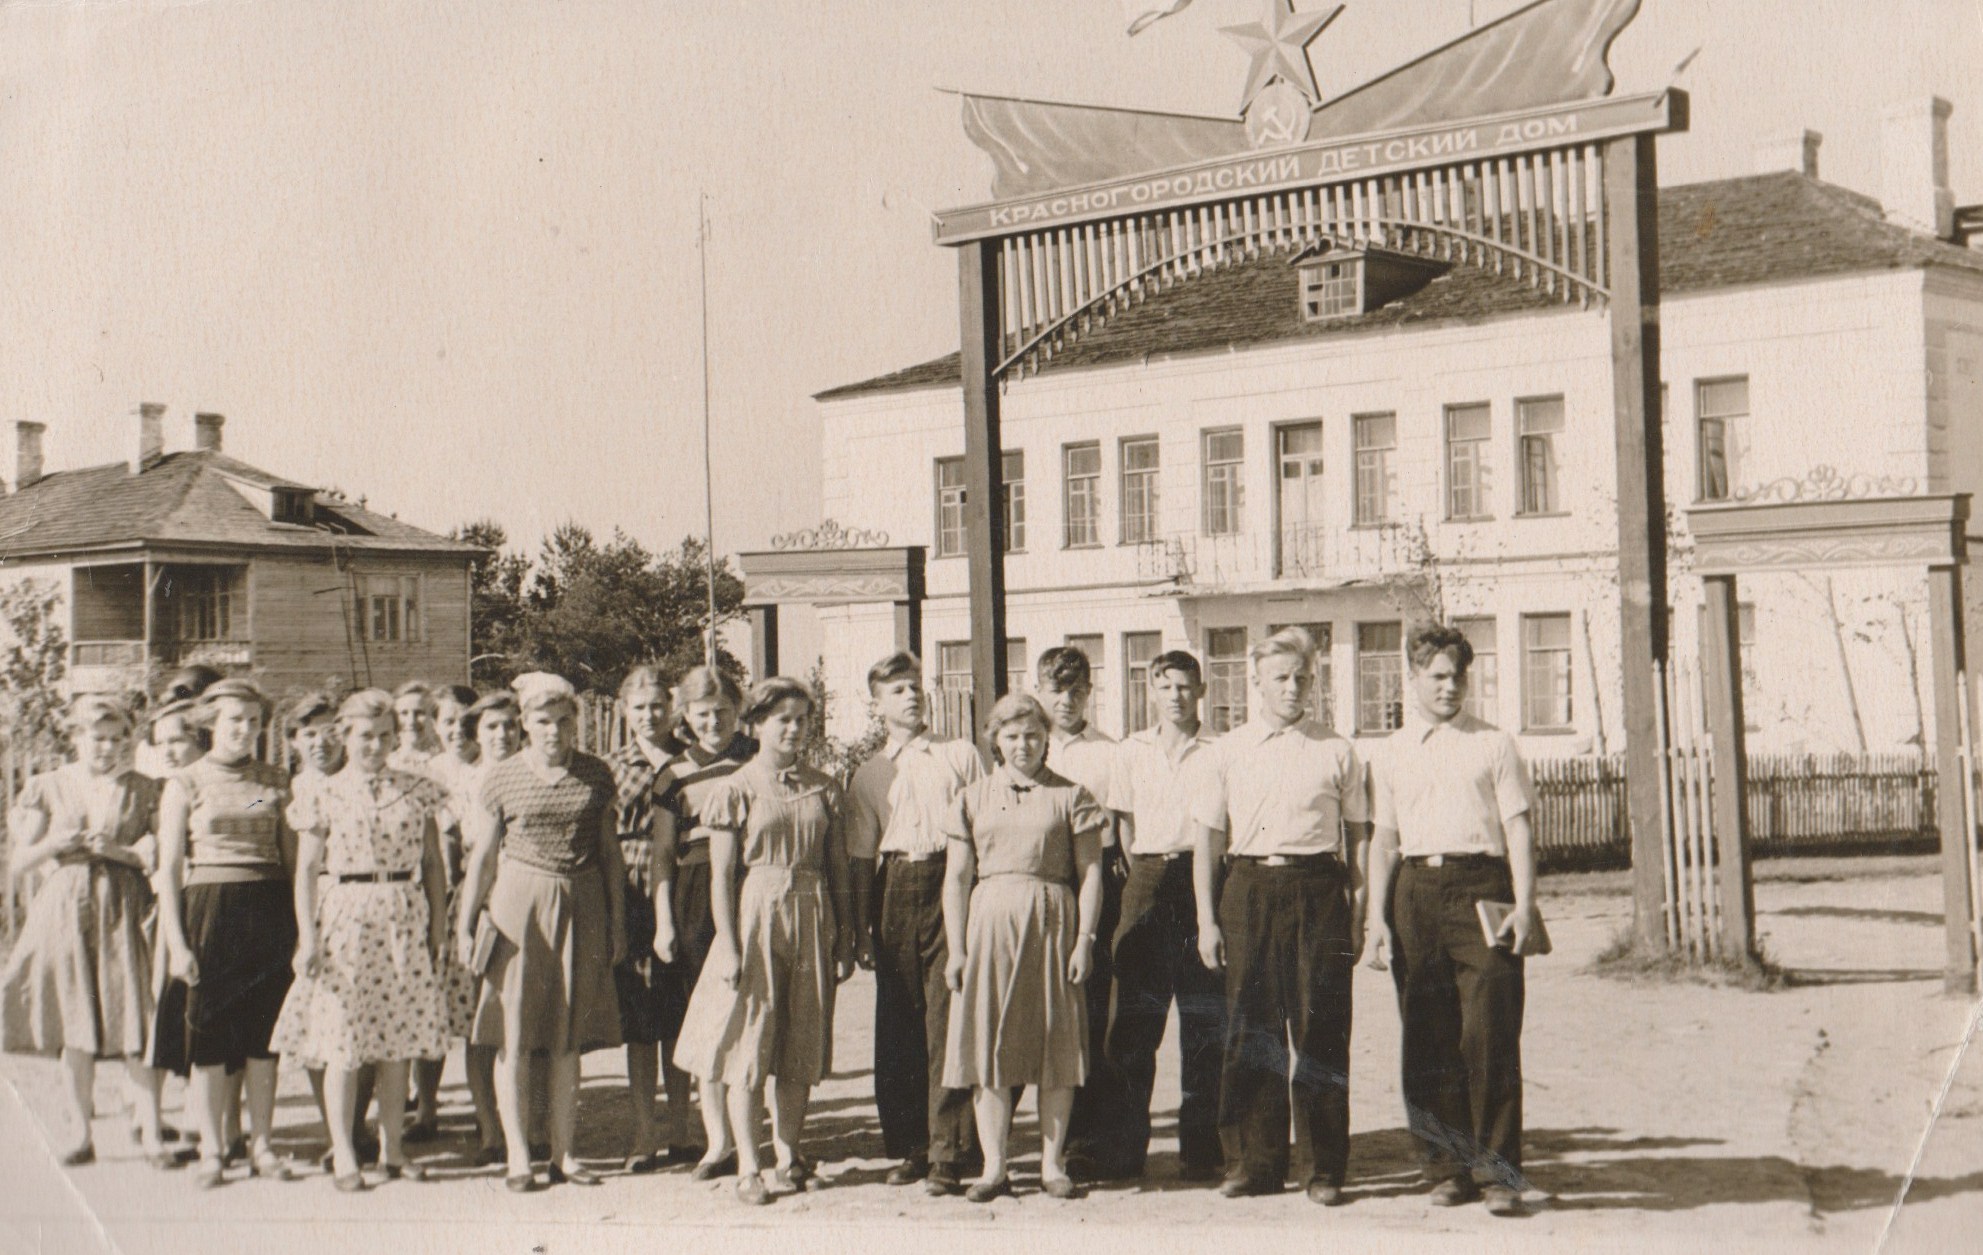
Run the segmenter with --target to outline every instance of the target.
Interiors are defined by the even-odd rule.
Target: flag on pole
[[[1128,24],[1127,33],[1132,37],[1159,20],[1176,14],[1188,6],[1191,0],[1133,0],[1121,0],[1124,17]]]

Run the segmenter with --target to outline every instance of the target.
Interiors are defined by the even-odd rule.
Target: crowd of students
[[[1358,955],[1394,974],[1403,1021],[1405,1105],[1435,1202],[1520,1212],[1522,956],[1540,947],[1527,780],[1512,738],[1462,712],[1470,647],[1457,631],[1428,624],[1409,640],[1409,717],[1373,768],[1311,713],[1314,644],[1293,628],[1252,648],[1250,720],[1215,741],[1201,727],[1202,672],[1189,652],[1163,653],[1149,666],[1155,725],[1117,744],[1088,724],[1089,660],[1070,647],[1040,657],[1036,693],[1004,696],[984,720],[985,747],[933,737],[919,660],[897,652],[870,669],[869,696],[887,739],[843,786],[802,761],[815,698],[803,683],[772,676],[744,693],[721,671],[634,669],[619,692],[627,742],[603,759],[579,751],[573,687],[541,672],[485,696],[455,686],[306,696],[287,712],[289,770],[256,757],[270,705],[250,682],[189,670],[168,686],[144,727],[115,699],[82,696],[69,709],[75,762],[31,780],[14,804],[12,875],[52,862],[0,982],[5,1049],[61,1055],[82,1136],[63,1160],[90,1163],[95,1063],[125,1063],[135,1137],[149,1163],[219,1186],[238,1159],[257,1177],[293,1176],[270,1142],[278,1057],[308,1068],[331,1145],[324,1164],[339,1191],[428,1175],[407,1148],[434,1136],[442,1060],[460,1039],[483,1165],[499,1165],[510,1190],[601,1181],[573,1152],[581,1055],[624,1046],[632,1112],[626,1172],[682,1167],[699,1182],[729,1176],[748,1205],[822,1184],[804,1141],[811,1090],[832,1070],[836,989],[859,967],[875,972],[874,1093],[890,1183],[985,1202],[1010,1192],[1013,1109],[1026,1087],[1036,1090],[1044,1194],[1146,1173],[1157,1053],[1174,1003],[1181,1030],[1180,1172],[1236,1198],[1297,1187],[1324,1206],[1341,1203],[1348,1166],[1350,988]],[[160,1120],[162,1085],[187,1076],[190,1156]],[[1478,923],[1481,901],[1510,907],[1498,936]],[[761,1159],[760,1118],[769,1107],[772,1162]]]

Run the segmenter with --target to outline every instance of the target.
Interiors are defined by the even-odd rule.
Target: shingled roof
[[[1943,266],[1983,273],[1983,254],[1887,223],[1876,200],[1790,171],[1664,188],[1659,195],[1661,292],[1679,294],[1848,273]],[[1464,322],[1561,306],[1522,282],[1471,266],[1454,266],[1418,292],[1363,316],[1320,322],[1305,322],[1297,306],[1298,274],[1285,258],[1263,258],[1199,277],[1159,292],[1075,340],[1046,363],[1044,371],[1243,348],[1412,323]],[[959,355],[954,352],[898,371],[816,394],[816,400],[830,401],[877,393],[959,385]]]
[[[212,450],[170,453],[135,475],[125,462],[54,473],[0,499],[0,561],[60,557],[99,549],[157,545],[225,546],[246,550],[325,550],[331,548],[470,555],[480,550],[331,497],[317,496],[310,526],[274,522],[231,484],[229,480],[264,489],[304,487]]]

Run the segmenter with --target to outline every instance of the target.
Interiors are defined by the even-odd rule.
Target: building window
[[[1025,551],[1026,519],[1024,475],[1024,455],[1022,451],[1008,451],[1002,454],[1002,494],[1005,553],[1018,553]]]
[[[970,642],[941,642],[937,647],[936,689],[947,692],[971,692],[973,688]],[[1015,693],[1026,691],[1027,667],[1026,644],[1025,638],[1008,638],[1006,656],[1006,692]]]
[[[1064,546],[1070,548],[1088,547],[1100,545],[1100,496],[1101,454],[1099,444],[1093,442],[1063,447],[1064,494]]]
[[[171,576],[171,600],[176,610],[176,639],[182,642],[230,641],[236,639],[232,616],[241,583],[238,569],[219,567],[176,568]]]
[[[1328,623],[1310,622],[1308,623],[1270,625],[1270,633],[1278,632],[1287,627],[1296,626],[1307,632],[1315,646],[1315,654],[1311,703],[1311,715],[1318,722],[1326,726],[1334,727],[1332,639],[1332,625]]]
[[[936,460],[936,557],[961,556],[965,550],[964,504],[965,500],[965,464],[963,458],[945,458]]]
[[[422,639],[419,590],[419,576],[362,575],[354,577],[356,584],[359,628],[364,640],[377,643],[415,642]]]
[[[1402,624],[1395,622],[1358,624],[1357,632],[1357,732],[1365,734],[1383,734],[1401,727],[1403,718],[1403,673]]]
[[[1396,448],[1396,415],[1390,413],[1357,415],[1353,419],[1355,450],[1355,522],[1360,525],[1373,525],[1388,522],[1392,516],[1394,500],[1393,454]]]
[[[1473,661],[1469,669],[1464,710],[1469,714],[1484,721],[1493,722],[1498,710],[1498,668],[1495,618],[1490,617],[1455,618],[1452,625],[1465,636],[1473,650]]]
[[[1557,439],[1565,431],[1565,402],[1560,396],[1516,401],[1516,406],[1521,482],[1520,512],[1524,514],[1552,514],[1559,511],[1559,468]]]
[[[1280,531],[1277,556],[1280,574],[1317,574],[1322,568],[1325,531],[1323,472],[1324,468],[1322,423],[1312,422],[1277,427],[1275,431],[1278,465],[1276,505]]]
[[[1305,320],[1312,321],[1354,315],[1362,312],[1359,296],[1359,279],[1360,261],[1352,258],[1310,264],[1301,267],[1302,305]]]
[[[1008,638],[1006,654],[1006,692],[1010,694],[1027,692],[1030,688],[1027,643],[1025,638]]]
[[[1523,615],[1523,725],[1525,731],[1562,731],[1572,728],[1571,653],[1570,617],[1566,614]]]
[[[1205,432],[1203,436],[1204,472],[1203,504],[1204,508],[1203,528],[1206,535],[1215,536],[1238,534],[1243,500],[1243,433],[1237,429]]]
[[[1124,711],[1125,735],[1144,730],[1156,724],[1156,713],[1149,689],[1150,663],[1162,650],[1162,635],[1157,632],[1124,633],[1122,640],[1123,667],[1125,674]]]
[[[1728,501],[1741,486],[1748,448],[1749,383],[1746,376],[1726,379],[1696,381],[1699,455],[1699,498],[1704,501]]]
[[[1488,444],[1491,433],[1490,408],[1485,403],[1446,407],[1448,518],[1456,520],[1485,518],[1489,515]]]
[[[1220,735],[1245,722],[1247,715],[1247,631],[1245,627],[1207,628],[1205,640],[1207,695],[1207,722],[1212,736]]]
[[[1121,467],[1121,542],[1126,544],[1151,542],[1157,538],[1159,443],[1157,437],[1138,437],[1124,440],[1120,444]]]

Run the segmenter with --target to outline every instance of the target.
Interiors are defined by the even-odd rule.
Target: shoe
[[[1070,1176],[1042,1177],[1042,1191],[1049,1197],[1060,1200],[1068,1200],[1079,1197],[1074,1179]]]
[[[474,1153],[473,1162],[475,1166],[495,1166],[507,1163],[507,1149],[506,1144],[499,1142],[493,1145],[482,1146]]]
[[[1314,1180],[1309,1183],[1305,1190],[1308,1200],[1321,1206],[1330,1207],[1340,1206],[1347,1201],[1340,1186],[1320,1180]]]
[[[568,1184],[594,1186],[602,1184],[602,1180],[598,1174],[581,1167],[567,1170],[562,1165],[554,1163],[546,1168],[546,1182],[551,1185]]]
[[[760,1174],[753,1174],[740,1178],[735,1189],[740,1201],[748,1205],[761,1206],[771,1203],[770,1194]]]
[[[143,1154],[145,1162],[154,1169],[163,1170],[175,1170],[183,1167],[185,1162],[176,1152],[161,1149]]]
[[[217,1160],[205,1159],[200,1161],[194,1176],[195,1185],[204,1190],[215,1189],[224,1183],[224,1164]]]
[[[691,1181],[704,1182],[727,1176],[735,1175],[737,1171],[737,1156],[733,1153],[716,1160],[699,1160],[690,1173]]]
[[[1191,1163],[1187,1162],[1180,1167],[1180,1179],[1191,1182],[1204,1182],[1218,1180],[1224,1175],[1222,1165],[1215,1163]]]
[[[660,1156],[660,1166],[671,1167],[687,1166],[699,1163],[707,1148],[695,1145],[672,1146]]]
[[[223,1166],[230,1166],[235,1162],[247,1158],[247,1144],[245,1136],[237,1135],[227,1146],[222,1155]]]
[[[439,1136],[436,1121],[427,1121],[417,1121],[407,1126],[402,1135],[402,1140],[407,1143],[421,1143],[433,1141]]]
[[[1519,1192],[1510,1187],[1502,1185],[1491,1185],[1484,1188],[1483,1193],[1486,1210],[1492,1215],[1500,1217],[1518,1217],[1526,1214],[1526,1208]]]
[[[424,1165],[409,1162],[402,1164],[383,1164],[383,1171],[387,1180],[404,1180],[416,1183],[425,1182],[428,1178],[428,1171]]]
[[[376,1138],[367,1136],[354,1139],[354,1151],[356,1159],[361,1166],[372,1165],[379,1163],[382,1150],[381,1142]]]
[[[967,1201],[980,1204],[988,1203],[1000,1197],[1012,1195],[1012,1189],[1008,1176],[1002,1176],[996,1180],[975,1182],[966,1189],[965,1194]]]
[[[1452,1207],[1470,1203],[1480,1198],[1480,1191],[1473,1181],[1466,1177],[1452,1177],[1441,1182],[1430,1192],[1429,1201],[1433,1206]]]
[[[86,1142],[81,1145],[62,1155],[60,1161],[63,1166],[70,1167],[87,1166],[96,1162],[96,1154],[92,1142]]]
[[[925,1179],[929,1174],[930,1166],[926,1158],[914,1157],[903,1161],[890,1170],[886,1177],[886,1183],[892,1186],[903,1186],[912,1185]]]
[[[362,1192],[371,1188],[361,1172],[355,1171],[348,1174],[333,1176],[333,1187],[340,1192],[347,1193],[353,1193]]]
[[[260,1178],[283,1182],[294,1181],[294,1175],[287,1161],[271,1151],[265,1151],[255,1157],[250,1166],[251,1175]]]
[[[529,1173],[514,1175],[506,1175],[505,1180],[505,1188],[514,1193],[525,1193],[534,1192],[541,1187],[534,1174]]]
[[[932,1197],[948,1197],[961,1193],[963,1189],[961,1178],[956,1168],[947,1164],[933,1164],[924,1183],[925,1192]]]
[[[661,1158],[652,1152],[627,1155],[623,1163],[623,1170],[629,1174],[642,1175],[654,1172],[661,1164]]]
[[[1227,1177],[1219,1189],[1221,1196],[1228,1198],[1239,1198],[1274,1195],[1282,1191],[1283,1183],[1279,1181],[1255,1178],[1239,1173]]]

